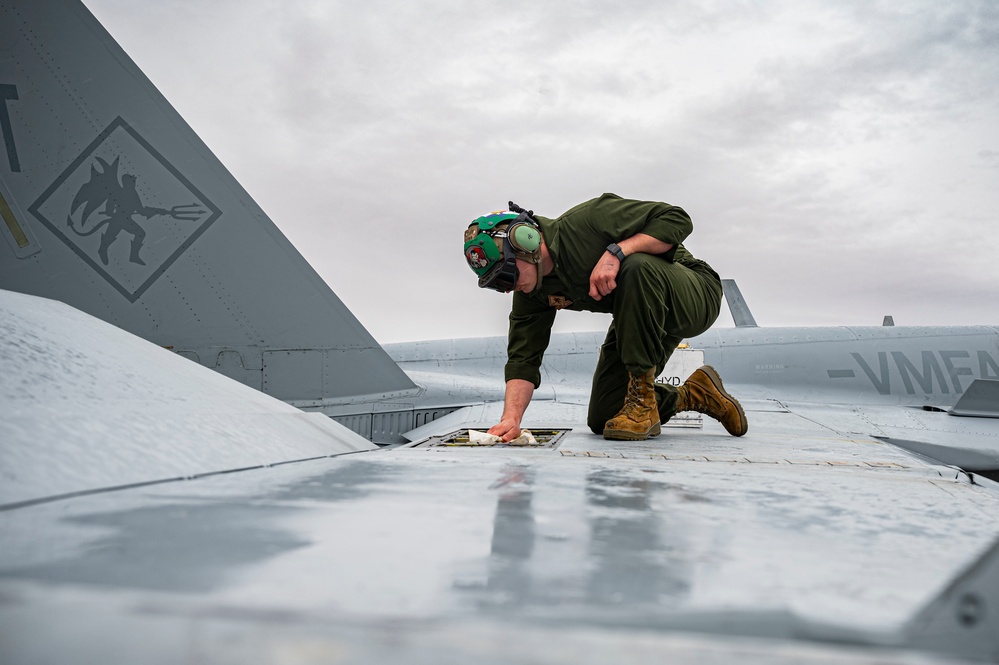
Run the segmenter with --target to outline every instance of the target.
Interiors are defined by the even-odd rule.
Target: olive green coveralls
[[[706,332],[718,316],[723,292],[718,274],[705,262],[694,258],[681,244],[692,231],[692,220],[682,208],[664,203],[626,200],[609,193],[574,207],[556,219],[538,218],[555,269],[543,278],[540,289],[530,294],[515,292],[509,321],[508,354],[504,380],[524,379],[540,387],[540,368],[558,309],[610,313],[614,317],[601,348],[591,390],[587,423],[593,432],[602,433],[606,421],[614,417],[624,404],[630,374],[640,375],[654,368],[658,377],[675,348],[685,338]],[[675,246],[664,255],[632,254],[622,262],[614,291],[597,302],[588,295],[590,274],[610,243],[644,233]],[[656,383],[656,395],[662,423],[675,415],[678,396],[676,387]]]

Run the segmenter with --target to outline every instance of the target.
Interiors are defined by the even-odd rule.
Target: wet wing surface
[[[771,655],[787,647],[781,640],[805,624],[847,626],[847,633],[898,628],[997,537],[999,530],[987,516],[999,509],[999,495],[951,468],[935,465],[874,439],[849,439],[792,412],[754,411],[754,429],[739,440],[708,424],[703,431],[679,430],[646,442],[612,443],[578,429],[566,433],[558,449],[399,449],[378,451],[49,504],[0,514],[6,553],[0,568],[0,626],[16,626],[48,613],[92,625],[92,634],[75,642],[75,652],[106,656],[121,648],[157,650],[142,634],[174,634],[164,653],[192,644],[195,621],[207,655],[222,637],[244,644],[321,645],[371,659],[451,652],[473,657],[478,640],[529,641],[543,634],[561,646],[582,629],[594,643],[593,654],[610,644],[656,642],[680,653],[676,635],[717,631],[718,612],[729,613],[728,636],[695,639],[694,651],[738,648],[740,631],[779,640]],[[4,629],[3,642],[32,654],[49,623],[41,622],[30,642]],[[138,626],[134,636],[120,636],[121,623]],[[57,639],[44,652],[59,655]],[[392,639],[380,632],[391,624]]]

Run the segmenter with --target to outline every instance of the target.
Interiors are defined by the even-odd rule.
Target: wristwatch
[[[619,245],[615,243],[612,243],[607,246],[606,250],[618,258],[619,261],[623,263],[625,255]]]

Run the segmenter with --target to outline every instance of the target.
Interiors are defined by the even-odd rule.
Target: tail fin
[[[307,407],[356,400],[358,396],[394,397],[416,388],[79,0],[0,0],[0,220],[0,288],[60,300],[279,398]]]
[[[722,279],[723,291],[736,327],[757,327],[757,324],[739,288],[734,280],[730,279]]]

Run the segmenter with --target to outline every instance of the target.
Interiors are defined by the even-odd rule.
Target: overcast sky
[[[479,289],[461,254],[461,233],[473,218],[514,201],[550,217],[603,192],[682,205],[695,222],[687,247],[725,277],[736,278],[760,325],[878,325],[887,313],[900,325],[999,323],[999,5],[993,0],[812,2],[792,1],[444,1],[84,0],[87,5],[379,342],[505,334],[510,297]],[[605,315],[562,312],[557,330],[601,330],[610,322]],[[716,325],[732,325],[726,311]]]

